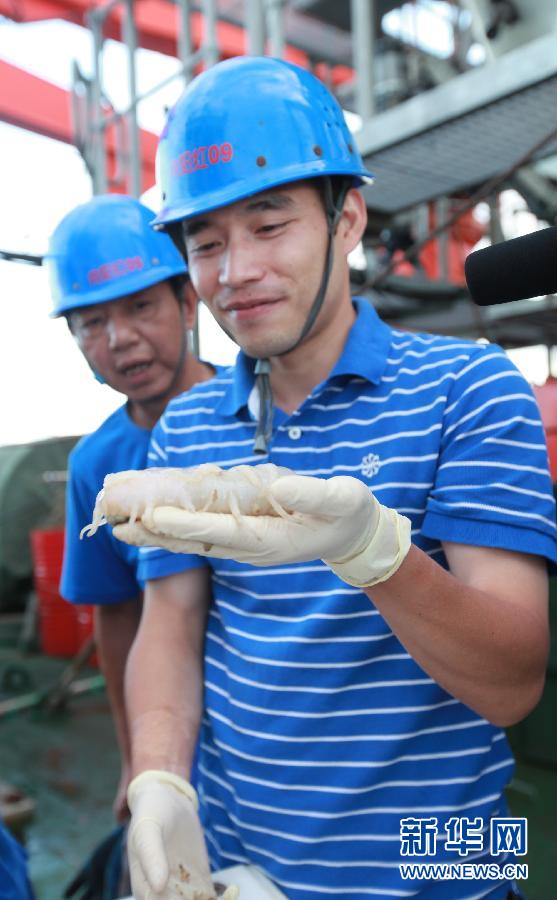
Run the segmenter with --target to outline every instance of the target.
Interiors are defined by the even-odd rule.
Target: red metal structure
[[[68,92],[7,62],[0,61],[0,120],[66,143],[75,143],[71,115],[71,99]],[[176,6],[163,0],[136,0],[134,15],[138,46],[177,57],[178,11]],[[89,0],[0,0],[0,15],[20,24],[57,19],[88,27],[91,12],[102,10],[105,4],[93,3]],[[224,58],[240,55],[246,52],[246,34],[242,27],[219,20],[216,31],[219,57]],[[140,131],[141,168],[141,187],[144,191],[154,183],[154,165],[157,137],[148,131]],[[126,191],[125,182],[114,179],[116,150],[116,141],[113,129],[107,128],[105,135],[109,190]],[[104,37],[121,40],[124,20],[124,7],[116,4],[107,14],[103,26]],[[198,50],[202,45],[204,34],[204,16],[195,10],[191,15],[190,26],[193,51]],[[331,68],[318,67],[318,73],[337,84],[352,78],[352,70],[339,66]],[[293,47],[286,47],[285,57],[301,65],[309,65],[307,54]]]
[[[74,143],[70,96],[68,92],[11,64],[0,60],[0,120],[66,143]],[[140,0],[136,6],[135,16],[139,46],[176,56],[177,8],[161,0]],[[55,19],[60,19],[87,27],[88,16],[98,5],[86,0],[0,0],[0,14],[16,22],[25,23]],[[140,134],[141,158],[141,186],[144,191],[154,183],[154,164],[157,136],[143,129]],[[245,44],[243,30],[227,23],[218,23],[219,50],[222,56],[243,54]],[[110,190],[123,191],[126,185],[109,177],[114,173],[116,148],[114,132],[108,129],[105,138]],[[119,40],[122,32],[122,8],[116,7],[107,15],[104,27],[104,36]],[[191,27],[194,49],[201,44],[203,32],[203,21],[200,13],[192,13]]]
[[[178,15],[176,6],[163,0],[137,0],[134,14],[138,35],[139,46],[169,55],[177,55],[177,39]],[[105,4],[93,3],[89,0],[0,0],[0,14],[16,22],[24,23],[54,19],[60,19],[87,27],[88,23],[87,16],[93,9],[101,9]],[[224,58],[243,54],[246,50],[244,29],[222,21],[216,26],[220,55]],[[120,41],[123,17],[122,7],[116,6],[107,14],[104,31],[106,37]],[[203,15],[193,11],[191,19],[192,38],[195,50],[200,46],[203,38]],[[288,56],[302,65],[306,59],[305,54],[291,49]]]
[[[71,105],[68,92],[15,66],[0,60],[0,119],[8,123],[69,144],[74,142],[70,110]],[[146,190],[155,183],[155,156],[158,136],[143,129],[140,134],[142,165],[142,191]],[[106,141],[109,175],[114,174],[116,151],[114,133],[108,129]],[[111,190],[124,192],[126,186],[111,179]]]

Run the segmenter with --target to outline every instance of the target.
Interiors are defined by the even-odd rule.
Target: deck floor
[[[111,806],[119,774],[119,759],[107,700],[104,692],[72,698],[68,709],[53,714],[37,709],[12,714],[0,720],[0,777],[35,801],[35,814],[19,833],[28,853],[31,878],[38,900],[60,900],[63,890],[94,847],[114,827]],[[21,655],[12,649],[0,646],[0,680],[7,666],[19,665],[30,674],[31,689],[40,689],[55,681],[69,662],[38,655]],[[84,669],[82,675],[93,675],[97,670]],[[6,699],[7,691],[0,691],[0,698]]]

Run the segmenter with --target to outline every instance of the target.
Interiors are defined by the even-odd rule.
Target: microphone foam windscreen
[[[473,299],[477,304],[482,306],[555,293],[557,292],[557,226],[553,226],[473,252],[465,260],[465,272],[468,288]]]

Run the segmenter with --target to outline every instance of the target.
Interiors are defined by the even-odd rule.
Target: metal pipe
[[[375,0],[351,0],[351,18],[353,49],[353,63],[356,76],[356,111],[361,117],[364,122],[372,117],[374,112],[374,77],[373,73],[374,43]]]
[[[203,45],[203,54],[206,67],[211,67],[219,61],[219,50],[217,36],[217,9],[216,0],[203,0],[202,5],[202,9],[204,22]]]
[[[182,77],[185,73],[184,68],[181,68],[147,90],[122,110],[110,114],[103,119],[103,127],[105,128],[127,115],[140,102],[155,94],[178,77]],[[191,61],[189,68],[192,69],[198,63],[203,61],[204,57],[204,49],[200,48],[192,54]]]
[[[48,709],[48,699],[51,688],[34,691],[0,701],[0,719],[16,713],[30,709],[34,707],[46,705]],[[104,690],[106,685],[104,676],[100,674],[77,679],[67,686],[66,693],[67,698],[97,691]]]
[[[128,72],[130,103],[130,108],[127,115],[128,127],[129,156],[128,163],[128,188],[131,195],[139,198],[141,191],[141,167],[139,130],[137,118],[137,88],[136,65],[137,34],[134,17],[134,0],[125,0],[125,15],[122,30],[128,56]]]
[[[104,17],[93,11],[88,17],[93,39],[93,75],[91,85],[93,122],[92,129],[92,144],[90,162],[94,194],[101,194],[107,191],[107,177],[104,138],[104,129],[102,111],[102,63],[103,43],[104,39],[102,22]]]
[[[270,49],[270,55],[274,57],[283,58],[285,49],[284,12],[285,0],[266,0],[266,13],[267,29],[269,37]]]
[[[128,160],[128,130],[125,116],[119,115],[115,121],[114,134],[114,163],[112,177],[113,184],[118,185],[123,184],[127,191]]]
[[[72,62],[71,108],[71,119],[73,138],[73,143],[82,151],[84,147],[85,124],[84,121],[84,108],[86,101],[84,94],[85,87],[83,78],[76,60]]]
[[[450,230],[446,228],[439,233],[437,238],[438,248],[438,260],[439,278],[443,281],[448,281],[450,269],[449,264]],[[445,197],[441,197],[435,203],[435,212],[436,224],[447,221],[450,211],[449,199]]]
[[[488,198],[489,215],[490,213],[489,224],[489,237],[492,244],[498,243],[504,240],[505,236],[502,228],[498,193],[495,193]]]
[[[246,28],[247,46],[246,51],[248,55],[260,56],[264,55],[265,47],[265,12],[262,0],[245,0],[245,12]]]
[[[191,0],[178,0],[179,12],[179,22],[177,44],[178,42],[178,55],[182,63],[183,71],[184,84],[187,85],[191,79],[193,66],[191,61],[193,54],[193,41],[191,27],[191,15],[192,9]]]
[[[93,12],[94,15],[97,16],[100,23],[102,25],[114,8],[120,4],[121,0],[110,0],[106,4],[96,7]]]
[[[477,0],[459,0],[459,6],[468,12],[470,17],[471,23],[470,29],[473,39],[482,45],[486,54],[486,62],[490,63],[495,61],[496,57],[491,42],[487,36],[483,17],[478,6]]]

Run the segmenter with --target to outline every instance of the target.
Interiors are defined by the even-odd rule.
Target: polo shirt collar
[[[353,298],[353,303],[357,313],[357,317],[350,331],[342,353],[327,380],[340,376],[358,376],[374,384],[378,384],[385,369],[392,338],[392,331],[379,317],[370,303],[362,298]],[[249,396],[254,384],[255,359],[249,357],[240,351],[232,371],[232,379],[218,405],[219,412],[225,415],[235,415],[243,407],[247,407]]]
[[[389,326],[382,321],[369,301],[362,298],[353,298],[353,304],[356,310],[357,317],[350,331],[341,355],[327,380],[343,375],[358,376],[374,384],[378,384],[384,372],[392,339],[392,332]]]

